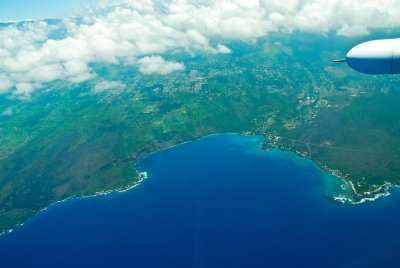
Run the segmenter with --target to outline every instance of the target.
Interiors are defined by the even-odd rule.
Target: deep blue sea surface
[[[77,200],[71,200],[51,207],[11,233],[0,238],[0,267],[400,267],[400,193],[394,193],[391,197],[361,205],[344,205],[333,201],[327,195],[335,179],[329,178],[310,161],[302,159],[290,153],[276,151],[264,152],[258,146],[262,138],[234,135],[216,135],[156,153],[138,164],[139,169],[149,172],[150,177],[138,187],[128,192]]]

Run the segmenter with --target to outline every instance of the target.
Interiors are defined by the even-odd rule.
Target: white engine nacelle
[[[400,39],[387,39],[383,40],[377,40],[366,42],[356,46],[350,50],[346,56],[346,60],[348,65],[353,69],[359,72],[369,74],[395,74],[400,73]]]

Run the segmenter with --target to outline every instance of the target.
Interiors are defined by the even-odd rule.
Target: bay
[[[141,161],[137,166],[139,170],[148,172],[149,176],[141,185],[127,192],[82,199],[74,199],[52,206],[9,234],[0,238],[0,267],[397,267],[400,263],[400,238],[400,195],[396,189],[390,197],[359,205],[342,204],[332,200],[333,192],[340,188],[341,181],[322,172],[312,161],[301,158],[290,152],[272,151],[266,152],[260,149],[261,137],[248,137],[232,134],[222,134],[208,137],[158,152]]]

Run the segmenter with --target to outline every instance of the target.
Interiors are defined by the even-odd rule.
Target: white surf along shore
[[[248,137],[251,136],[258,136],[263,138],[259,145],[260,149],[266,152],[273,150],[279,150],[279,151],[292,153],[303,160],[307,160],[312,162],[320,168],[322,172],[331,175],[342,182],[341,187],[341,193],[334,195],[333,193],[331,196],[333,200],[344,204],[359,205],[368,202],[372,202],[384,197],[391,196],[390,190],[397,186],[387,182],[373,191],[363,193],[359,193],[352,181],[338,170],[334,170],[315,161],[306,155],[299,152],[285,149],[275,148],[266,150],[262,149],[262,145],[265,140],[265,136],[247,132],[245,133],[226,133],[212,134],[192,140],[182,142],[182,143],[163,148],[156,152],[149,154],[151,155],[158,152],[180,146],[200,139],[204,139],[208,137],[225,134],[232,135],[239,135]],[[72,199],[81,199],[92,198],[98,196],[103,196],[115,193],[123,193],[131,190],[139,186],[145,180],[149,178],[149,174],[145,171],[141,171],[139,174],[139,179],[131,185],[123,188],[116,189],[105,191],[99,191],[89,195],[81,196],[72,196],[62,200],[54,202],[37,212],[34,216],[22,223],[19,223],[9,230],[0,233],[0,237],[6,234],[11,233],[17,228],[21,227],[30,220],[55,205],[63,203]]]
[[[115,193],[123,193],[131,190],[139,186],[145,180],[149,178],[149,176],[148,172],[144,171],[140,172],[139,173],[139,179],[131,185],[128,186],[123,188],[116,189],[105,191],[100,191],[96,192],[93,194],[82,196],[72,196],[59,201],[56,201],[52,203],[46,207],[40,210],[33,216],[27,220],[22,223],[18,223],[12,228],[1,233],[0,232],[0,237],[4,235],[12,233],[17,228],[19,228],[23,226],[33,218],[49,209],[50,208],[56,205],[61,204],[70,200],[78,199],[82,199],[93,198],[99,196],[103,196]]]

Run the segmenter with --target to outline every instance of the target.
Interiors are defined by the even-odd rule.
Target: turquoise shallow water
[[[391,197],[357,206],[333,202],[328,193],[340,183],[333,178],[327,178],[316,165],[291,153],[277,151],[265,152],[258,148],[261,137],[244,137],[237,135],[216,135],[156,153],[138,164],[139,170],[148,171],[150,177],[138,187],[128,192],[77,200],[72,200],[53,206],[10,234],[0,238],[0,267],[240,267],[397,267],[400,263],[400,217],[398,213],[400,206],[400,195],[396,190]]]

